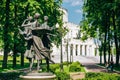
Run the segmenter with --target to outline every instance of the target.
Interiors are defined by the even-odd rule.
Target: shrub
[[[18,72],[6,72],[4,73],[0,73],[0,80],[19,80],[19,75],[22,73]]]
[[[97,73],[89,72],[90,73],[86,73],[85,77],[88,78],[92,78],[100,76],[102,76],[102,74],[101,73]]]
[[[64,63],[63,61],[63,65],[69,65],[69,62],[65,61]]]
[[[42,66],[42,72],[47,72],[47,66]],[[40,70],[40,72],[41,72],[41,71]]]
[[[71,72],[80,72],[81,70],[81,66],[79,62],[77,61],[78,62],[74,62],[70,65],[69,70]]]
[[[70,65],[69,70],[69,72],[80,72],[81,71],[81,67],[79,66]]]
[[[57,80],[69,80],[70,78],[70,76],[65,72],[56,72],[55,75],[56,73]]]
[[[74,62],[70,65],[81,66],[81,63],[77,61],[75,62]]]
[[[60,66],[60,64],[53,64],[51,65],[50,66],[50,71],[54,73],[55,73],[56,69],[58,69]]]
[[[114,74],[102,73],[96,73],[88,72],[90,73],[86,73],[85,79],[81,79],[84,80],[120,80],[120,76],[116,75],[118,74]]]

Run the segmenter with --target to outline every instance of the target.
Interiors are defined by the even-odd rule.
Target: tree
[[[18,34],[18,26],[20,26],[22,24],[23,20],[27,18],[27,16],[33,15],[37,12],[41,14],[41,18],[39,19],[40,23],[43,23],[43,17],[47,15],[49,17],[49,21],[48,25],[52,27],[54,27],[57,22],[60,26],[60,28],[51,32],[53,34],[57,34],[55,35],[60,36],[61,30],[65,31],[62,27],[62,20],[61,16],[62,14],[60,10],[60,5],[61,7],[62,0],[11,0],[11,3],[10,0],[5,0],[7,1],[1,0],[0,4],[0,9],[2,9],[0,13],[0,21],[1,19],[0,28],[0,34],[2,34],[4,35],[0,36],[0,45],[2,45],[1,43],[3,42],[4,44],[4,54],[3,65],[2,63],[3,68],[7,68],[7,60],[8,54],[11,50],[13,53],[13,67],[16,67],[16,59],[17,53],[21,53],[21,66],[24,66],[24,53],[26,48],[25,43],[22,36]],[[57,38],[53,36],[51,37],[51,41],[45,44],[48,44],[52,42],[57,43],[57,45],[60,44],[60,38],[55,39]],[[3,36],[3,40],[2,39]],[[17,46],[18,45],[20,46]]]
[[[7,68],[7,59],[9,50],[8,45],[9,47],[9,35],[8,30],[10,25],[9,22],[9,17],[10,13],[9,15],[10,11],[10,0],[6,0],[5,5],[6,3],[5,8],[5,22],[3,30],[5,31],[3,31],[3,35],[4,47],[4,56],[3,61],[2,68]]]
[[[109,54],[109,58],[110,58],[110,53],[111,55],[110,50],[111,50],[110,46],[112,46],[111,41],[115,43],[116,51],[116,63],[118,66],[119,62],[119,57],[120,49],[119,51],[120,46],[119,41],[120,43],[119,36],[120,38],[119,32],[120,34],[119,30],[118,32],[120,24],[119,23],[120,19],[120,15],[117,14],[120,12],[120,10],[118,9],[120,6],[119,1],[117,0],[104,0],[106,1],[100,0],[85,0],[84,3],[84,8],[83,6],[84,12],[84,18],[82,22],[82,29],[83,33],[88,34],[84,36],[83,35],[83,39],[87,39],[87,37],[91,37],[95,38],[97,34],[101,34],[98,36],[101,37],[105,40],[103,40],[101,41],[103,45],[100,45],[104,47],[103,48],[102,50],[100,49],[101,52],[103,49],[104,55],[104,63],[106,63],[107,59],[106,61],[107,50]],[[99,32],[96,31],[99,30]],[[110,59],[108,59],[109,62]],[[97,38],[99,39],[101,38]]]

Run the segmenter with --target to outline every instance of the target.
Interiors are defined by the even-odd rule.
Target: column
[[[85,57],[87,54],[87,45],[85,45]]]
[[[88,57],[89,55],[89,45],[87,45],[87,53],[86,51]]]
[[[78,43],[78,55],[80,55],[80,45]]]
[[[88,49],[88,54],[90,57],[90,51],[91,53],[90,48],[91,48],[89,44]]]
[[[80,55],[83,55],[82,50],[82,46],[84,45],[80,45]]]
[[[85,56],[85,45],[82,45],[82,55]]]
[[[78,44],[76,44],[75,47],[75,55],[78,56]]]
[[[91,47],[91,56],[95,56],[95,49],[93,45]]]
[[[73,44],[73,56],[77,55],[76,54],[76,46],[77,45]]]
[[[70,44],[68,44],[68,61],[70,61],[70,50],[71,52],[70,48]]]

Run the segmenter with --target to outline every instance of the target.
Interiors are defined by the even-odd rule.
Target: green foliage
[[[70,76],[65,72],[57,72],[55,73],[57,77],[57,80],[69,80],[70,78]]]
[[[72,66],[69,67],[69,71],[72,72],[80,72],[81,71],[81,67],[77,66],[70,65]]]
[[[85,77],[86,78],[81,80],[120,80],[120,76],[116,74],[112,74],[104,73],[96,73],[88,72],[90,73],[86,73]]]
[[[56,69],[59,69],[60,68],[60,64],[51,64],[50,67],[50,71],[54,73],[55,73]]]
[[[106,53],[108,49],[109,54],[111,54],[110,51],[109,45],[111,46],[115,45],[112,43],[115,43],[116,51],[115,49],[116,57],[116,64],[119,64],[119,51],[117,51],[117,47],[119,50],[120,46],[120,43],[119,45],[120,39],[119,40],[120,36],[120,30],[119,32],[120,26],[120,14],[119,16],[120,11],[119,8],[120,8],[119,4],[120,6],[119,0],[84,0],[84,4],[83,9],[84,13],[84,17],[81,23],[81,27],[80,28],[83,34],[82,38],[80,39],[85,40],[89,38],[89,37],[92,38],[90,37],[95,38],[96,38],[101,42],[97,42],[99,45],[99,47],[103,47],[103,49],[101,49],[101,52],[104,51],[104,59],[105,61],[103,62],[106,62]],[[101,43],[101,44],[98,43],[102,42]]]
[[[25,61],[24,67],[21,67],[20,62],[20,57],[21,56],[17,57],[16,66],[15,68],[12,67],[13,63],[12,64],[13,60],[13,57],[12,56],[8,56],[8,59],[7,68],[3,69],[2,68],[3,56],[0,56],[0,72],[7,72],[11,70],[16,70],[24,68],[28,68],[29,66],[29,62],[25,57],[24,59],[24,63]]]
[[[62,65],[69,65],[70,63],[66,61],[62,63],[64,64]]]
[[[61,15],[62,17],[62,12],[59,10],[62,3],[62,0],[11,0],[13,1],[9,0],[1,0],[0,5],[0,11],[1,9],[0,16],[0,22],[1,20],[0,27],[0,50],[2,49],[6,52],[5,55],[4,53],[5,57],[3,61],[6,68],[7,62],[7,53],[9,53],[10,51],[14,51],[12,52],[16,54],[19,53],[24,53],[26,48],[25,44],[26,44],[24,39],[23,38],[19,33],[18,28],[19,25],[20,27],[23,22],[25,18],[26,19],[29,16],[34,16],[35,13],[40,13],[41,15],[40,19],[39,20],[40,24],[42,24],[44,20],[43,19],[44,16],[48,16],[49,18],[48,24],[50,27],[54,27],[57,22],[60,26],[62,26],[62,22]],[[60,42],[60,37],[57,40],[56,36],[52,36],[51,39],[51,43],[52,41],[57,43],[58,45]],[[57,31],[56,29],[52,31],[52,34],[54,34],[58,36],[61,36],[60,31],[59,33],[59,28]]]
[[[39,71],[40,73],[43,72],[47,72],[47,66],[45,65],[41,65],[41,69],[43,69]]]
[[[81,64],[78,62],[74,62],[70,65],[69,70],[69,72],[80,72],[81,70]]]
[[[82,64],[78,61],[74,62],[70,65],[82,66],[80,65]]]
[[[0,80],[18,80],[19,79],[19,75],[22,73],[19,72],[8,72],[4,73],[0,73]]]

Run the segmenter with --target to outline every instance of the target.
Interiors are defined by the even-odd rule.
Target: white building
[[[70,56],[70,54],[74,56],[80,55],[87,56],[95,56],[96,53],[97,55],[97,47],[94,42],[94,39],[90,38],[87,40],[83,42],[84,41],[80,40],[80,38],[82,35],[80,32],[80,26],[72,23],[70,22],[68,22],[68,13],[66,9],[63,9],[64,14],[63,16],[63,20],[64,24],[63,26],[67,28],[69,30],[68,32],[62,40],[62,50],[63,54],[67,54],[67,52]],[[59,48],[61,47],[57,48],[54,44],[53,51],[52,55],[59,54],[60,54],[61,49]]]

